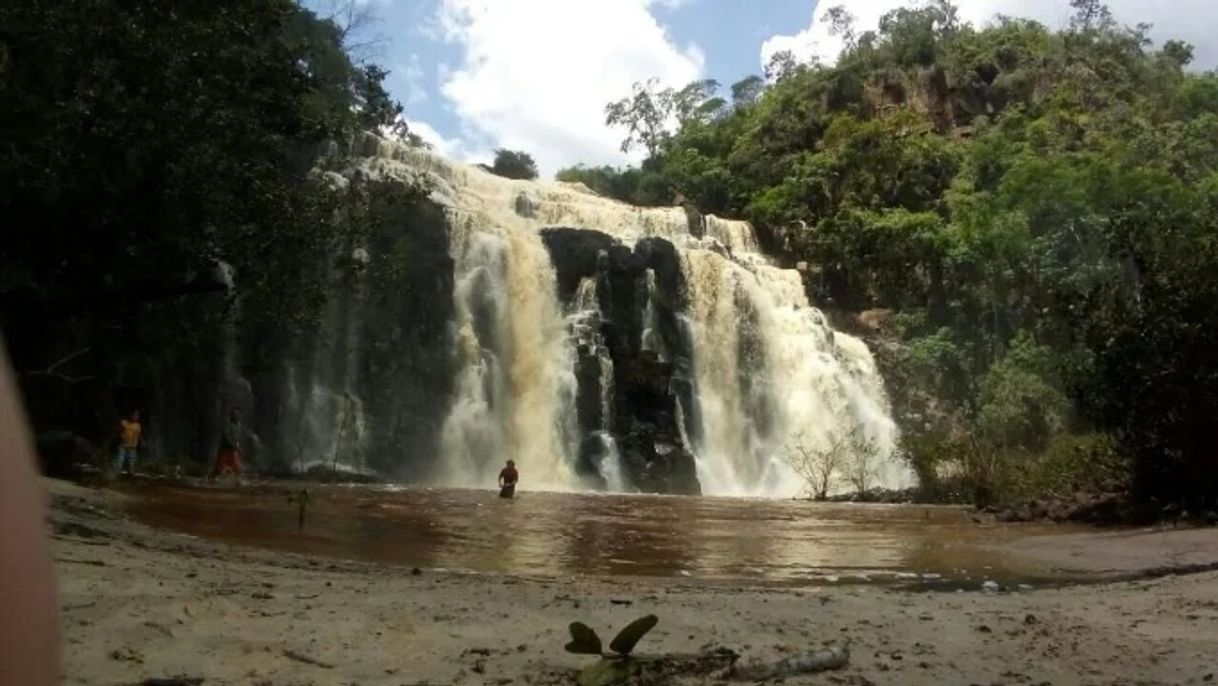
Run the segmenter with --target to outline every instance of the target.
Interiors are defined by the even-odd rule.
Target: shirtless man
[[[519,479],[519,475],[513,460],[508,460],[505,466],[499,474],[498,481],[500,488],[500,498],[512,498],[514,495],[514,491]]]

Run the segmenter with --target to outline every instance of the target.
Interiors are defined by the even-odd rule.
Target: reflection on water
[[[1066,527],[1047,525],[978,526],[962,509],[911,505],[861,505],[732,498],[540,493],[522,492],[515,500],[501,500],[494,491],[444,489],[313,486],[304,531],[297,531],[297,511],[287,487],[261,486],[236,490],[143,485],[133,487],[132,514],[147,523],[230,543],[403,565],[551,577],[575,575],[631,575],[807,584],[829,582],[910,580],[914,574],[959,581],[1052,579],[1050,574],[1020,560],[988,550],[986,546],[1024,536],[1067,531]]]

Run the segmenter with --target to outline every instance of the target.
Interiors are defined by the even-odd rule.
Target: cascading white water
[[[861,435],[873,448],[875,485],[894,488],[912,484],[912,474],[894,456],[898,434],[872,357],[863,342],[830,329],[822,313],[808,303],[799,272],[775,268],[760,254],[755,233],[748,223],[705,216],[700,239],[689,233],[689,218],[683,208],[636,208],[597,196],[578,185],[510,180],[448,161],[425,150],[374,140],[361,171],[374,176],[409,178],[422,174],[433,184],[433,198],[447,209],[452,227],[451,252],[456,263],[454,338],[459,361],[455,395],[443,429],[440,482],[466,486],[490,484],[502,459],[515,458],[530,488],[572,489],[581,487],[572,467],[578,443],[574,409],[577,386],[573,372],[579,328],[564,320],[556,292],[555,272],[538,231],[555,226],[601,230],[627,245],[654,235],[671,241],[680,253],[688,307],[685,323],[693,341],[693,408],[675,402],[681,439],[693,449],[704,494],[786,496],[798,494],[805,486],[785,458],[796,440],[818,450],[841,443],[842,435]],[[649,270],[641,345],[664,358],[654,307],[655,274]],[[614,464],[602,469],[602,478],[624,484],[615,444],[606,418],[601,433]],[[573,306],[577,314],[589,311],[596,301],[594,280],[581,285]],[[606,350],[602,358],[602,393],[612,386],[612,361]],[[612,417],[612,406],[605,404],[602,417]]]
[[[363,403],[353,386],[354,371],[359,364],[358,351],[363,318],[360,304],[364,299],[367,286],[361,278],[352,278],[344,287],[344,295],[327,302],[322,340],[315,346],[307,363],[288,363],[285,370],[285,415],[295,418],[282,424],[280,437],[289,466],[299,473],[319,466],[351,473],[366,473],[365,456],[367,437],[367,424]],[[367,262],[368,254],[364,248],[355,248],[350,255],[353,262]]]
[[[459,366],[455,398],[441,435],[442,458],[437,479],[442,483],[458,486],[492,484],[502,462],[512,458],[533,488],[568,489],[574,484],[569,457],[574,447],[575,434],[573,406],[576,389],[571,349],[555,293],[555,278],[545,247],[536,233],[479,225],[474,217],[463,217],[452,226],[452,250],[455,262],[455,336]]]
[[[614,364],[600,330],[603,317],[599,302],[596,279],[582,278],[570,306],[568,319],[575,344],[596,358],[598,369],[598,387],[600,418],[600,430],[597,434],[602,446],[598,470],[609,491],[618,492],[626,490],[621,463],[621,457],[612,434]]]
[[[628,490],[622,468],[620,452],[612,435],[608,431],[603,431],[598,434],[603,446],[603,456],[600,468],[600,475],[605,480],[606,490],[612,493],[622,493]]]
[[[657,288],[656,275],[654,269],[647,269],[645,273],[646,285],[646,300],[644,304],[643,321],[643,330],[640,345],[642,350],[656,353],[657,357],[664,362],[668,359],[668,352],[665,348],[663,339],[659,332],[658,314],[655,301]]]
[[[806,486],[787,461],[797,442],[810,450],[851,449],[841,438],[857,434],[870,449],[842,456],[843,469],[853,461],[870,460],[874,484],[890,488],[906,487],[913,482],[908,469],[894,458],[898,431],[889,414],[881,380],[868,350],[860,340],[830,329],[822,313],[809,305],[798,271],[778,269],[746,253],[741,261],[727,260],[708,249],[691,249],[683,255],[693,320],[696,401],[701,419],[700,441],[696,449],[704,492],[731,495],[794,496]]]

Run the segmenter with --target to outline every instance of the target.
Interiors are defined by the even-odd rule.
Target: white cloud
[[[446,39],[463,47],[463,61],[442,74],[442,90],[458,117],[495,145],[530,152],[545,175],[576,162],[620,164],[628,159],[617,149],[623,133],[604,126],[604,104],[629,93],[632,83],[654,77],[669,85],[683,85],[699,77],[705,60],[696,46],[679,47],[672,42],[650,11],[652,5],[669,0],[441,0],[440,21]]]
[[[425,122],[407,118],[405,121],[410,132],[416,134],[425,142],[432,146],[435,151],[445,156],[452,156],[461,143],[455,139],[447,138],[441,134],[432,126]]]
[[[1172,38],[1189,41],[1196,47],[1194,66],[1203,69],[1218,68],[1218,36],[1212,29],[1218,22],[1218,0],[1108,0],[1108,5],[1119,22],[1131,25],[1141,22],[1154,24],[1149,35],[1159,43]],[[775,35],[764,42],[760,53],[763,66],[776,51],[791,50],[798,58],[818,58],[827,65],[835,62],[843,44],[840,37],[828,36],[828,26],[819,20],[827,8],[842,4],[856,19],[856,31],[876,29],[881,15],[894,8],[919,4],[900,0],[822,0],[813,7],[815,15],[808,28],[794,35]],[[1035,19],[1055,29],[1067,25],[1071,10],[1067,0],[957,0],[960,18],[976,25],[988,23],[998,14]]]
[[[469,138],[465,136],[450,138],[443,135],[431,125],[424,121],[409,119],[405,119],[409,130],[431,146],[438,153],[449,158],[466,163],[489,162],[493,155],[488,148],[471,143]]]
[[[662,7],[668,10],[675,10],[687,5],[692,4],[694,0],[650,0],[649,4],[651,4]]]

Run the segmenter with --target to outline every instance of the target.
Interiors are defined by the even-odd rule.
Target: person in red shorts
[[[212,480],[217,480],[227,474],[233,474],[238,484],[243,470],[241,443],[242,432],[241,409],[233,408],[230,413],[229,420],[223,432],[212,476]]]

